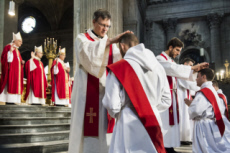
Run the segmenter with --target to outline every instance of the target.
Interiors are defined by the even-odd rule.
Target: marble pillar
[[[216,13],[212,13],[208,15],[207,18],[209,24],[211,37],[210,39],[211,41],[210,45],[211,43],[211,63],[215,63],[215,70],[219,71],[222,68],[224,68],[224,62],[222,58],[222,55],[220,43],[220,25],[223,15]]]
[[[112,18],[111,17],[112,25],[111,23],[112,27],[109,30],[108,35],[109,37],[113,37],[122,32],[123,30],[123,4],[122,0],[74,0],[74,47],[75,49],[75,45],[76,37],[79,33],[83,33],[86,32],[87,29],[92,28],[93,28],[92,19],[93,21],[93,13],[98,9],[103,8],[108,10],[111,14]],[[76,59],[75,50],[74,52],[74,69],[75,71]]]

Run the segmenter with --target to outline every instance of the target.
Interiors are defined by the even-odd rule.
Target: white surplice
[[[58,105],[69,105],[69,98],[65,99],[61,99],[58,97],[56,85],[56,79],[55,74],[56,76],[59,72],[58,66],[55,65],[53,69],[54,73],[55,88],[55,96],[54,94],[55,98],[55,104]],[[66,67],[67,68],[69,64],[65,64],[64,61],[63,61],[59,58],[58,57],[58,62],[62,64],[64,68]]]
[[[4,89],[3,90],[3,91],[0,95],[0,102],[15,103],[21,103],[21,94],[9,94],[7,90],[8,86],[8,83],[7,83]],[[10,63],[12,62],[14,57],[12,52],[10,51],[8,51],[7,56],[7,62]],[[12,43],[9,44],[12,45]],[[18,59],[19,61],[19,56]],[[18,48],[17,46],[16,48]]]
[[[99,38],[89,29],[87,32],[91,38],[96,41],[92,41],[88,40],[84,33],[78,34],[76,41],[76,49],[75,47],[76,55],[76,61],[77,59],[76,65],[74,82],[71,100],[72,103],[71,120],[70,138],[69,145],[69,153],[107,153],[108,151],[112,134],[107,134],[107,113],[106,109],[102,106],[102,99],[104,95],[106,78],[106,68],[108,61],[110,47],[106,47],[106,42],[108,38],[107,35],[103,38]],[[100,91],[99,99],[99,137],[84,137],[83,133],[85,105],[86,101],[87,79],[89,73],[99,79],[99,93]],[[112,47],[113,49],[113,63],[121,59],[120,51],[114,43]]]
[[[166,60],[163,56],[159,55],[158,54],[157,59],[161,65],[162,65],[165,70],[167,76],[171,76],[173,81],[173,101],[172,99],[173,105],[173,109],[174,125],[169,125],[169,110],[163,111],[165,112],[160,113],[162,122],[162,130],[164,138],[164,146],[167,148],[175,147],[179,147],[180,145],[180,130],[177,118],[176,103],[176,93],[177,85],[175,77],[178,79],[184,79],[192,81],[196,81],[195,80],[197,76],[197,73],[194,73],[194,75],[192,69],[191,71],[191,66],[181,65],[177,64],[164,52],[161,53],[169,60]]]
[[[179,110],[180,118],[179,116],[180,122],[180,141],[192,141],[193,131],[193,120],[192,120],[189,118],[188,107],[185,103],[184,100],[186,98],[191,99],[191,93],[192,91],[195,92],[201,89],[198,87],[196,82],[179,79],[177,79],[177,92],[178,98]]]
[[[114,74],[110,72],[107,78],[106,83],[105,95],[103,99],[103,104],[108,110],[109,114],[117,120],[114,131],[109,152],[110,153],[153,153],[157,152],[155,147],[152,142],[145,128],[139,118],[138,115],[121,83],[118,80]],[[161,120],[159,112],[168,109],[171,104],[171,95],[167,79],[166,74],[163,68],[156,59],[154,55],[150,50],[146,49],[142,43],[136,46],[129,49],[124,57],[125,60],[129,63],[136,73],[146,94],[160,125],[161,125]]]
[[[226,148],[230,148],[230,123],[226,116],[225,117],[225,112],[226,108],[225,103],[221,97],[220,100],[220,104],[219,106],[222,116],[225,126],[225,131],[223,137],[226,143]],[[218,95],[219,93],[222,94],[226,97],[226,101],[227,101],[227,97],[222,93],[224,92],[220,89],[218,90],[217,91]]]
[[[194,120],[193,144],[192,148],[193,152],[194,153],[229,153],[230,151],[230,150],[226,148],[226,142],[221,136],[220,132],[216,123],[215,122],[215,116],[212,105],[203,94],[204,93],[198,92],[195,97],[194,99],[189,107],[189,112],[190,118]],[[220,105],[220,100],[215,90],[212,85],[212,82],[209,81],[202,84],[201,89],[205,88],[209,88],[213,93],[217,101],[217,104]]]

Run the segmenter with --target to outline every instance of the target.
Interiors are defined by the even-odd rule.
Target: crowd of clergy
[[[69,64],[64,63],[65,56],[65,49],[61,49],[58,56],[54,61],[51,70],[52,101],[57,105],[70,105],[70,96],[72,101],[71,118],[71,124],[68,153],[175,153],[174,148],[183,145],[192,145],[192,151],[195,153],[230,153],[230,125],[228,115],[227,99],[218,85],[218,81],[214,81],[215,75],[214,71],[209,67],[209,63],[204,62],[197,65],[191,58],[185,58],[183,64],[178,64],[173,61],[180,53],[184,46],[183,42],[177,38],[172,38],[168,43],[165,51],[158,55],[145,47],[131,31],[126,31],[113,38],[109,38],[106,34],[111,26],[111,21],[112,17],[108,11],[103,9],[99,9],[94,12],[92,20],[93,28],[79,34],[76,39],[76,68],[73,89],[69,81],[69,75],[70,69]],[[14,103],[20,103],[23,86],[23,74],[24,62],[21,57],[18,49],[22,43],[21,33],[13,34],[13,41],[4,48],[1,58],[2,69],[0,89],[0,101]],[[47,83],[41,58],[43,54],[42,50],[42,46],[36,47],[31,55],[31,59],[25,63],[25,68],[27,79],[27,87],[25,99],[28,104],[45,104]]]
[[[24,99],[28,105],[46,105],[47,91],[47,87],[49,86],[47,82],[47,76],[45,72],[43,63],[42,63],[41,59],[43,55],[43,50],[42,46],[37,47],[37,46],[34,47],[34,51],[31,52],[31,58],[25,63],[21,56],[20,52],[18,48],[22,45],[23,41],[20,32],[16,33],[13,33],[13,38],[12,42],[5,46],[1,55],[1,69],[0,94],[0,101],[9,104],[21,104],[22,98],[21,100],[24,87],[24,70],[26,75],[26,91]],[[71,107],[71,101],[72,81],[69,75],[70,69],[69,62],[63,63],[66,56],[66,49],[59,49],[58,57],[54,59],[51,69],[51,83],[50,85],[52,89],[52,101],[54,105],[59,106],[64,106]]]

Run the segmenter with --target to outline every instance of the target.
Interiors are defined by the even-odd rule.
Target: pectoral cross
[[[89,123],[93,123],[93,117],[97,116],[96,115],[96,113],[93,113],[93,109],[94,108],[90,107],[90,112],[85,114],[87,115],[85,116],[89,116],[90,117],[89,122]]]

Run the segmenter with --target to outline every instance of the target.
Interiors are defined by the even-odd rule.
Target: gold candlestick
[[[224,66],[225,64],[226,70],[226,77],[227,79],[229,75],[228,72],[229,63],[226,59]]]
[[[54,59],[57,55],[56,52],[57,48],[57,44],[53,43],[54,39],[55,38],[47,38],[46,40],[45,38],[44,46],[44,50],[46,57],[48,60],[48,83],[52,82],[51,81],[51,74],[50,70]]]

